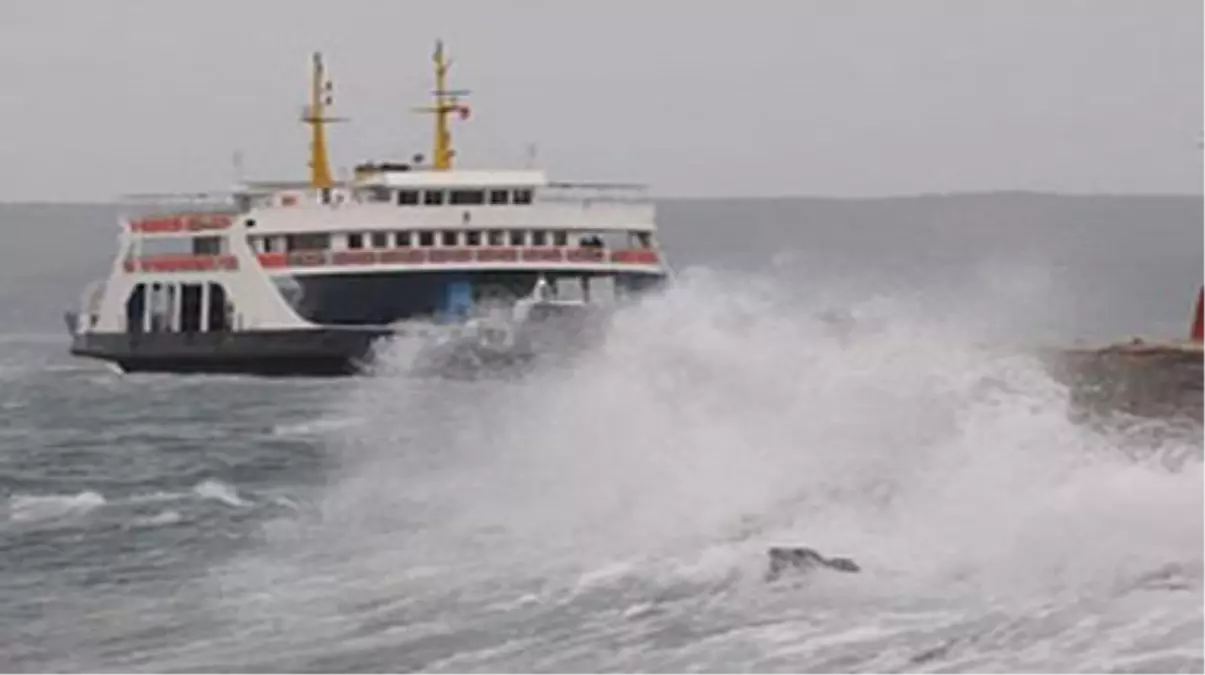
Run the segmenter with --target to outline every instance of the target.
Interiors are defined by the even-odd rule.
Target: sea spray
[[[340,460],[315,517],[214,576],[237,621],[283,621],[300,664],[309,638],[328,637],[348,620],[382,627],[356,649],[390,649],[423,663],[462,663],[431,641],[432,631],[457,632],[456,654],[493,654],[493,664],[596,665],[628,670],[636,663],[690,669],[671,645],[690,643],[689,658],[724,662],[752,644],[763,667],[782,669],[788,663],[866,663],[897,670],[929,650],[971,664],[1004,662],[976,648],[1024,617],[1049,617],[1052,641],[1076,635],[1065,608],[1109,602],[1174,564],[1181,583],[1200,596],[1202,497],[1199,437],[1167,438],[1143,453],[1178,457],[1175,470],[1160,461],[1135,461],[1135,437],[1112,434],[1075,422],[1066,391],[1030,353],[1000,336],[1027,331],[1024,293],[1040,308],[1042,287],[1007,283],[965,291],[976,301],[952,302],[914,295],[864,295],[785,286],[778,280],[715,272],[684,276],[676,288],[617,313],[602,344],[571,361],[508,380],[457,382],[409,375],[415,346],[402,341],[381,351],[387,367],[359,383],[327,413],[334,419],[356,418],[363,423],[326,431],[325,444]],[[761,582],[767,545],[803,544],[857,560],[865,573],[772,589]],[[963,626],[964,642],[914,647],[944,623]],[[263,634],[254,643],[229,638],[232,660],[263,649]],[[636,651],[579,653],[590,642],[622,641]],[[803,639],[821,626],[834,638],[828,647]],[[1001,306],[989,302],[997,286],[1015,297]],[[720,625],[738,633],[702,640]],[[641,632],[663,627],[656,640]]]

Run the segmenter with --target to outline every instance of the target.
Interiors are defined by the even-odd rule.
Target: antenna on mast
[[[437,40],[433,60],[435,67],[435,89],[432,93],[435,105],[414,109],[418,112],[433,113],[436,119],[431,164],[433,170],[448,170],[452,168],[455,152],[452,146],[448,116],[456,112],[462,120],[469,118],[470,110],[468,106],[460,103],[460,98],[469,94],[469,90],[449,90],[446,84],[447,74],[452,64],[451,60],[445,59],[442,40]]]
[[[312,59],[312,68],[310,102],[303,110],[301,121],[311,126],[310,167],[310,186],[316,188],[328,188],[333,186],[326,143],[325,124],[345,121],[345,118],[328,117],[325,109],[333,104],[333,83],[326,75],[321,53],[315,52]]]
[[[240,184],[244,182],[245,176],[243,158],[243,153],[239,150],[234,150],[232,157],[232,165],[235,183]]]

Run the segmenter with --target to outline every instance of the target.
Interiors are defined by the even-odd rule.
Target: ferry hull
[[[269,376],[348,376],[372,374],[377,363],[377,346],[391,338],[414,338],[422,345],[410,366],[414,373],[462,378],[494,373],[519,374],[536,360],[554,362],[592,344],[589,336],[600,334],[605,325],[607,313],[571,308],[535,306],[525,324],[499,326],[507,337],[498,344],[464,325],[429,323],[411,327],[383,328],[326,327],[309,329],[199,333],[84,333],[73,336],[71,354],[111,362],[124,372],[150,372],[188,374],[239,374]]]
[[[126,372],[237,374],[268,376],[335,376],[360,374],[370,362],[375,341],[389,333],[377,330],[310,329],[227,333],[164,333],[118,334],[84,333],[73,338],[71,353],[77,356],[99,359],[113,363]]]

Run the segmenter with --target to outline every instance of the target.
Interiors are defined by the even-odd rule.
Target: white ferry
[[[311,129],[309,181],[240,184],[236,189],[188,209],[122,218],[118,252],[108,277],[87,287],[78,310],[67,313],[72,354],[109,361],[123,371],[247,373],[269,375],[353,374],[371,364],[376,342],[420,326],[475,326],[486,313],[513,327],[536,316],[609,304],[659,287],[670,275],[657,238],[654,205],[642,186],[552,182],[539,170],[455,170],[449,123],[469,117],[464,92],[446,88],[450,64],[436,43],[434,104],[420,111],[435,115],[434,144],[430,161],[364,163],[348,179],[335,181],[329,168],[325,130],[333,90],[320,54],[314,54],[310,100],[301,118]]]

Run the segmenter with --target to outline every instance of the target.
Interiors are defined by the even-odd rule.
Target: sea
[[[63,317],[88,281],[108,275],[118,237],[117,207],[103,204],[0,204],[0,671],[25,672],[1201,672],[1205,669],[1202,430],[1174,419],[1098,425],[1072,413],[1067,390],[1032,353],[1036,348],[1185,338],[1202,276],[1202,197],[987,193],[863,199],[666,199],[659,203],[663,246],[676,275],[665,291],[619,311],[600,341],[572,359],[506,378],[453,379],[415,373],[416,347],[402,341],[381,346],[381,368],[366,376],[330,379],[125,375],[69,355]],[[804,546],[857,561],[858,574],[822,570],[766,581],[769,546]]]

